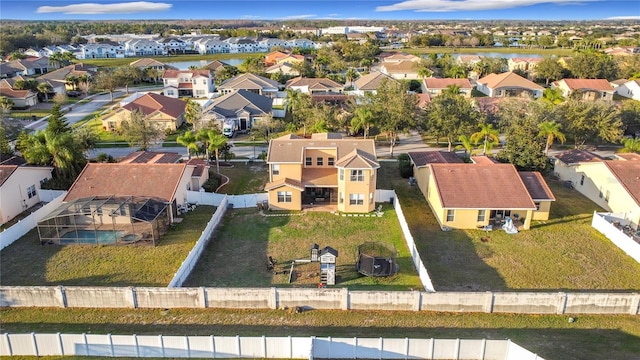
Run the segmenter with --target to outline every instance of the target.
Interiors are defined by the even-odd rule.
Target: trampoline
[[[396,259],[397,254],[395,248],[391,245],[378,242],[368,242],[359,246],[358,251],[358,259],[356,265],[357,271],[363,275],[376,277],[389,276],[396,274],[399,268]]]

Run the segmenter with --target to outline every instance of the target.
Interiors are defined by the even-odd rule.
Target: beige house
[[[185,122],[184,113],[185,115],[186,103],[182,100],[176,99],[153,93],[148,93],[121,107],[116,109],[102,118],[103,131],[114,131],[118,129],[123,121],[130,121],[131,115],[134,111],[140,111],[145,116],[147,121],[155,123],[160,128],[174,131]]]
[[[556,88],[561,90],[562,94],[565,98],[569,97],[578,92],[581,100],[597,101],[596,100],[612,101],[615,90],[609,81],[605,79],[573,79],[567,78],[556,81],[551,84],[551,88]]]
[[[327,78],[313,78],[297,77],[290,80],[286,83],[285,89],[292,89],[308,95],[334,93],[342,93],[345,86]]]
[[[432,97],[439,95],[450,86],[457,86],[459,89],[459,93],[466,97],[470,98],[472,91],[473,87],[468,79],[446,78],[425,78],[421,85],[423,93],[428,93]]]
[[[311,139],[301,138],[295,135],[287,135],[270,141],[267,160],[269,167],[269,181],[265,188],[269,195],[269,207],[274,210],[300,210],[304,207],[323,206],[343,212],[356,213],[367,213],[374,210],[377,173],[379,166],[376,156],[374,140],[343,138],[340,134],[324,133],[312,135]]]
[[[624,215],[625,219],[630,221],[633,227],[637,227],[640,223],[640,154],[621,154],[617,156],[617,160],[607,160],[587,151],[574,149],[555,155],[554,173],[563,181],[570,181],[572,186],[578,191],[598,205],[608,211]]]
[[[482,78],[477,81],[476,89],[481,92],[490,97],[532,97],[536,99],[542,96],[544,88],[539,85],[520,76],[513,72],[507,72],[499,74],[492,73]]]
[[[409,79],[419,79],[417,62],[409,60],[394,62],[390,62],[384,61],[380,66],[380,72],[391,77],[398,80]]]
[[[40,202],[39,191],[43,182],[52,177],[53,167],[28,166],[23,158],[13,157],[0,163],[0,225],[4,224],[26,210]]]
[[[409,156],[414,167],[414,175],[418,186],[425,197],[434,215],[443,228],[472,229],[498,225],[507,217],[511,217],[520,229],[529,229],[533,220],[545,220],[549,218],[550,205],[555,198],[540,173],[534,172],[518,172],[512,164],[498,163],[485,156],[473,157],[474,164],[464,163],[454,152],[410,152]]]

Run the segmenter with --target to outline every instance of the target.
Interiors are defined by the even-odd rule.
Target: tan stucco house
[[[329,133],[314,134],[310,139],[299,137],[295,135],[287,135],[270,141],[267,160],[269,167],[269,182],[264,186],[269,195],[269,208],[275,210],[300,210],[304,207],[324,205],[341,212],[356,213],[368,213],[375,209],[375,197],[378,163],[376,158],[375,145],[373,139],[364,139],[342,138],[340,134]]]
[[[539,172],[518,172],[512,164],[499,163],[485,156],[472,157],[473,164],[464,163],[455,153],[431,151],[433,152],[410,152],[409,155],[414,168],[414,174],[417,185],[425,197],[434,215],[443,228],[466,229],[475,229],[498,223],[508,217],[514,219],[521,229],[529,229],[533,220],[545,220],[549,218],[550,205],[555,198]]]
[[[532,97],[535,99],[542,96],[544,88],[541,86],[531,81],[524,78],[513,72],[507,72],[499,74],[492,73],[478,80],[476,84],[476,89],[481,92],[490,97]]]
[[[579,93],[580,99],[585,100],[594,101],[598,100],[611,101],[613,100],[613,95],[615,90],[608,80],[604,79],[575,79],[567,78],[556,81],[551,84],[551,87],[560,90],[565,98],[572,96],[574,94]]]
[[[9,221],[24,211],[39,203],[40,201],[39,192],[41,188],[41,184],[52,177],[52,167],[32,166],[28,166],[23,158],[13,157],[0,163],[0,225]]]
[[[118,129],[123,121],[130,121],[132,112],[139,111],[144,115],[147,121],[155,123],[159,127],[163,129],[170,129],[172,132],[185,123],[185,116],[186,102],[180,99],[176,99],[153,93],[148,93],[102,117],[103,130],[108,131],[114,131]]]

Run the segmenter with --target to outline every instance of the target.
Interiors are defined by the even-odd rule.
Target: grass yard
[[[558,200],[552,204],[551,219],[543,222],[533,222],[531,229],[511,236],[500,230],[487,233],[480,230],[457,230],[442,232],[426,201],[417,186],[409,186],[407,180],[400,178],[397,163],[384,162],[380,170],[378,188],[394,188],[397,192],[412,233],[436,289],[440,291],[529,290],[615,290],[640,290],[640,265],[620,250],[607,239],[590,226],[593,210],[603,210],[576,191],[564,188],[558,181],[547,181]],[[481,242],[480,237],[489,237],[489,242]]]
[[[252,194],[262,192],[264,192],[264,186],[268,181],[268,176],[267,165],[263,162],[256,162],[247,164],[240,162],[233,162],[233,167],[223,166],[220,167],[220,173],[230,178],[230,182],[218,190],[219,193],[232,194],[236,195],[241,194]],[[215,164],[210,167],[215,170]]]
[[[167,335],[274,336],[304,336],[418,338],[509,339],[548,360],[570,359],[575,360],[609,359],[624,360],[637,360],[640,349],[640,317],[630,315],[612,316],[584,315],[577,317],[575,322],[569,323],[564,315],[524,315],[506,314],[358,311],[328,311],[314,310],[297,314],[286,311],[267,310],[193,309],[64,309],[42,308],[11,308],[0,310],[1,321],[0,328],[1,333],[81,333],[154,335],[159,334]]]
[[[84,286],[167,286],[184,259],[195,244],[214,211],[214,207],[200,206],[195,210],[184,215],[184,221],[171,229],[163,236],[157,246],[115,246],[71,245],[66,246],[50,245],[40,245],[36,228],[2,251],[0,265],[1,282],[3,286],[49,286],[53,285]]]
[[[294,213],[289,216],[270,217],[261,215],[256,209],[229,210],[221,226],[185,286],[232,287],[265,287],[269,286],[288,287],[316,287],[319,282],[319,263],[299,265],[294,266],[295,281],[289,284],[289,274],[274,274],[266,269],[268,255],[277,260],[276,270],[289,270],[292,261],[296,259],[309,259],[311,245],[315,243],[322,248],[329,245],[339,252],[336,267],[337,287],[348,287],[353,290],[364,289],[407,290],[411,288],[423,289],[411,261],[410,255],[404,241],[394,210],[387,203],[382,217],[345,217],[325,212]],[[358,245],[368,241],[381,241],[394,245],[398,254],[397,260],[400,266],[399,274],[389,277],[363,277],[355,269]]]

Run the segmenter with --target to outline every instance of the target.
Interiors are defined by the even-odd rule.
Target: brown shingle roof
[[[579,79],[568,78],[558,81],[560,82],[564,81],[567,86],[572,90],[585,90],[606,91],[613,92],[614,90],[609,81],[605,79]]]
[[[506,73],[497,74],[493,73],[486,76],[482,78],[477,81],[478,83],[485,84],[489,88],[496,89],[502,87],[517,87],[529,89],[543,90],[545,88],[520,76],[513,72],[504,72]]]
[[[295,86],[306,86],[310,89],[325,89],[340,88],[344,86],[330,79],[326,78],[308,78],[299,77],[289,80],[286,84],[287,88]]]
[[[80,198],[95,196],[140,196],[153,197],[169,201],[173,200],[179,182],[187,168],[187,164],[152,164],[88,163],[69,190],[64,201],[70,201]]]
[[[536,207],[516,169],[512,164],[494,164],[490,165],[466,164],[431,164],[432,175],[444,208],[457,209],[535,209]]]
[[[179,78],[181,74],[191,74],[192,77],[200,76],[209,77],[210,73],[209,74],[209,70],[179,70],[169,69],[164,72],[162,77],[165,78]]]
[[[446,89],[448,86],[453,85],[457,86],[461,89],[471,89],[472,86],[468,79],[444,78],[428,78],[424,79],[425,86],[429,89]]]
[[[390,62],[392,63],[384,63],[383,67],[385,68],[387,73],[403,74],[404,73],[417,73],[416,67],[416,63],[412,61],[402,61],[397,63]]]
[[[412,161],[416,167],[421,167],[425,166],[429,164],[442,163],[463,163],[463,160],[459,157],[453,152],[437,151],[425,151],[421,152],[409,152],[408,154]]]
[[[617,161],[604,161],[604,163],[618,180],[628,193],[640,207],[640,161]]]
[[[555,201],[555,197],[548,186],[546,182],[542,176],[539,172],[527,172],[523,171],[518,173],[531,197],[534,201],[547,200],[551,201]]]
[[[153,93],[148,93],[122,107],[128,111],[139,110],[145,115],[149,115],[157,111],[161,112],[175,118],[177,118],[184,113],[187,103],[179,99],[172,98]]]
[[[285,186],[289,186],[293,188],[297,189],[301,191],[304,191],[304,185],[300,182],[293,179],[288,178],[284,178],[266,184],[265,187],[265,191],[267,191],[275,189],[279,187]]]
[[[566,164],[572,164],[588,162],[598,162],[604,160],[598,155],[585,150],[575,149],[571,149],[573,150],[568,150],[559,154],[555,155],[554,157],[559,160]]]
[[[16,165],[0,165],[0,186],[2,186],[7,179],[17,170],[18,166]]]
[[[354,81],[355,87],[359,90],[367,91],[376,90],[381,86],[384,80],[390,81],[397,82],[397,80],[388,75],[381,72],[373,72],[363,76]]]
[[[362,150],[356,148],[352,151],[346,155],[336,161],[335,166],[340,168],[361,169],[368,169],[377,168],[380,166],[374,156]]]
[[[130,63],[129,65],[132,66],[141,68],[152,67],[150,66],[158,67],[165,66],[165,64],[161,62],[151,58],[142,58]]]
[[[29,97],[35,96],[36,94],[29,90],[16,90],[9,88],[4,87],[0,87],[0,96],[4,96],[10,99],[25,99]]]
[[[284,136],[270,141],[268,151],[267,163],[292,163],[303,164],[304,149],[308,147],[337,149],[336,153],[338,161],[351,153],[356,149],[360,150],[360,154],[367,153],[369,159],[376,159],[375,145],[373,139],[354,139],[350,138],[340,139],[330,139],[326,140],[320,139],[307,139],[284,135]]]

